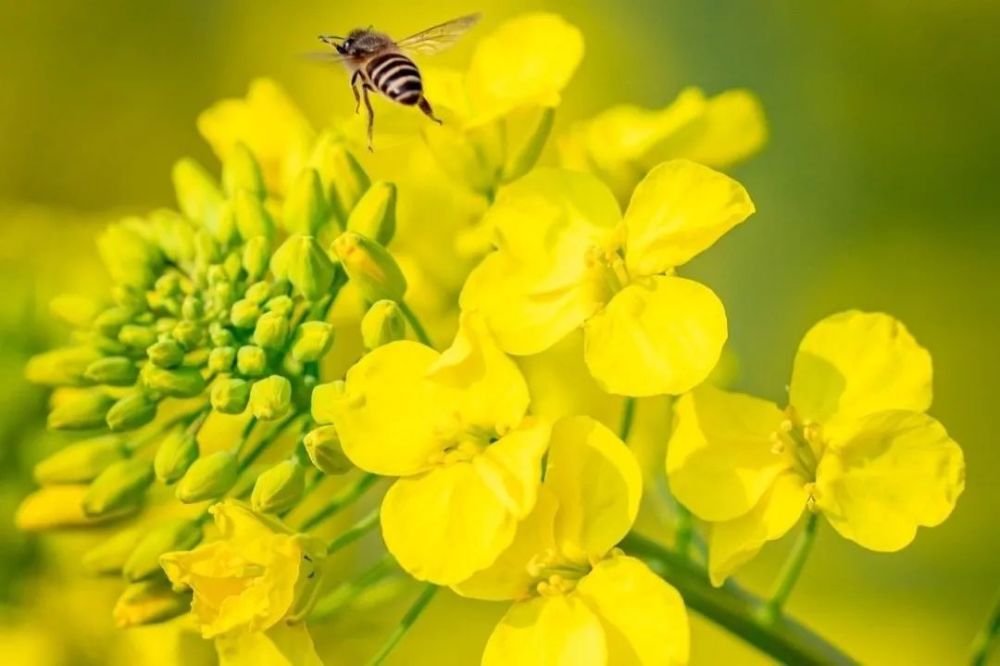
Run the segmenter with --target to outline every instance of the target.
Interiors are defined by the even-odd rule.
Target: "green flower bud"
[[[204,315],[204,305],[201,299],[193,295],[186,296],[182,304],[182,316],[185,320],[194,321],[200,320]]]
[[[142,392],[135,392],[115,402],[107,412],[105,421],[110,429],[115,432],[125,431],[137,428],[150,422],[155,418],[157,409],[157,402],[152,399]]]
[[[270,243],[267,236],[263,235],[259,235],[248,239],[244,246],[243,259],[243,267],[247,274],[249,280],[255,281],[261,279],[267,270],[270,259]]]
[[[218,498],[228,491],[236,482],[239,470],[236,457],[231,451],[220,451],[208,456],[200,458],[193,463],[176,487],[176,498],[184,503],[189,503]]]
[[[266,197],[266,189],[260,168],[252,153],[244,143],[238,142],[231,149],[223,164],[222,175],[223,190],[231,199],[241,193],[247,193],[260,200]]]
[[[407,284],[401,270],[393,257],[384,247],[372,240],[355,232],[347,231],[340,235],[333,243],[333,250],[347,274],[367,302],[372,302],[383,299],[401,300],[406,290]]]
[[[347,229],[361,234],[374,240],[384,246],[388,245],[395,233],[396,227],[396,204],[397,192],[395,184],[381,181],[372,184],[357,203],[347,219]]]
[[[400,308],[394,301],[386,300],[381,300],[374,303],[365,314],[361,322],[361,331],[364,348],[369,351],[405,337],[406,325],[404,316]]]
[[[198,369],[189,367],[180,367],[172,369],[164,369],[148,363],[143,369],[141,374],[144,385],[151,390],[160,392],[171,397],[186,398],[198,396],[205,388],[206,383]]]
[[[192,222],[173,210],[160,209],[155,211],[149,216],[148,225],[152,236],[163,253],[169,261],[176,265],[187,265],[194,261],[195,255],[195,227]]]
[[[541,110],[539,118],[524,142],[514,151],[510,154],[503,168],[501,178],[503,182],[510,182],[521,177],[530,171],[536,164],[547,142],[553,126],[556,110],[552,107],[546,107]]]
[[[289,331],[289,323],[287,318],[279,313],[271,312],[266,312],[258,318],[253,336],[254,343],[265,349],[277,350],[283,347],[287,339]]]
[[[76,328],[85,328],[91,326],[98,313],[98,305],[93,301],[85,297],[72,294],[62,294],[52,299],[49,303],[49,311],[55,317]]]
[[[230,321],[235,328],[245,329],[249,329],[254,327],[261,312],[258,304],[250,300],[242,299],[235,302],[230,309]]]
[[[175,429],[166,436],[160,444],[154,458],[154,472],[156,477],[160,482],[169,485],[178,481],[199,456],[199,447],[195,437],[183,429]]]
[[[86,440],[70,445],[52,454],[35,465],[34,470],[34,479],[41,484],[86,483],[94,479],[110,465],[123,459],[126,455],[126,447],[116,436],[105,436]]]
[[[230,372],[235,362],[236,355],[236,351],[235,347],[226,346],[222,347],[217,347],[211,350],[208,359],[208,369],[213,373],[217,374]]]
[[[122,572],[127,581],[136,582],[149,578],[161,572],[159,561],[160,556],[168,552],[191,549],[201,541],[203,534],[199,524],[196,520],[177,519],[159,525],[148,531],[137,543],[135,548],[123,565]]]
[[[249,383],[242,379],[227,377],[218,377],[212,386],[210,399],[213,409],[218,412],[226,414],[239,414],[243,412],[249,399],[250,389]]]
[[[251,504],[254,511],[260,513],[280,513],[293,507],[303,495],[305,488],[305,471],[301,464],[293,458],[278,463],[262,473],[256,480],[251,497]]]
[[[144,296],[144,291],[133,286],[121,284],[113,285],[111,292],[113,299],[118,306],[130,311],[137,312],[141,312],[146,309],[146,304]],[[146,317],[150,317],[149,313],[144,313]]]
[[[161,317],[155,322],[154,327],[158,335],[158,343],[167,340],[173,341],[172,335],[170,335],[175,326],[179,323],[177,319],[170,317]]]
[[[335,275],[335,265],[312,236],[294,235],[289,237],[275,253],[271,261],[271,270],[277,278],[288,280],[294,288],[308,300],[315,301],[328,293]]]
[[[77,346],[57,349],[33,356],[28,362],[26,368],[26,377],[30,382],[50,386],[80,385],[85,383],[84,374],[87,368],[94,362],[102,358],[101,352],[89,346]]]
[[[328,189],[330,204],[337,219],[344,221],[363,194],[370,187],[370,179],[355,157],[333,135],[327,134],[320,138],[312,160]]]
[[[131,321],[135,313],[132,309],[124,308],[119,306],[115,306],[104,310],[98,314],[94,320],[93,325],[94,329],[106,336],[112,337],[116,337],[123,326]]]
[[[236,225],[241,237],[248,240],[258,236],[273,238],[275,231],[275,225],[262,200],[251,192],[240,192],[235,195],[234,206]]]
[[[113,608],[112,615],[116,626],[121,629],[164,622],[184,614],[191,609],[191,592],[180,592],[173,590],[169,584],[162,580],[151,580],[129,585],[120,595]]]
[[[220,284],[228,283],[230,279],[228,274],[224,266],[218,263],[214,263],[209,266],[206,274],[209,284],[213,286]]]
[[[275,420],[287,415],[291,408],[292,388],[291,383],[286,377],[279,375],[272,375],[254,383],[251,389],[249,402],[252,413],[258,420]]]
[[[248,286],[244,294],[244,298],[260,305],[264,304],[270,297],[271,293],[271,284],[265,281],[259,281]]]
[[[187,218],[197,223],[214,235],[219,231],[219,222],[224,198],[213,178],[201,165],[188,157],[175,163],[172,176],[179,209]]]
[[[199,347],[185,354],[183,365],[189,368],[200,368],[206,364],[209,358],[211,350],[207,347]]]
[[[98,237],[98,247],[100,255],[114,282],[144,288],[151,285],[162,266],[163,257],[158,248],[141,235],[133,226],[126,222],[110,226]]]
[[[167,298],[179,295],[181,292],[181,275],[175,272],[169,272],[160,276],[154,283],[154,291],[159,295]]]
[[[310,460],[315,467],[324,473],[332,475],[343,474],[354,467],[344,453],[335,427],[331,425],[325,425],[314,429],[307,434],[304,439],[304,444]]]
[[[112,398],[99,391],[91,391],[80,394],[71,400],[61,404],[50,412],[47,419],[47,424],[50,429],[59,430],[84,430],[104,427],[106,417],[115,402]]]
[[[311,395],[311,413],[316,423],[321,424],[329,424],[333,422],[333,405],[339,400],[341,400],[345,392],[345,383],[341,379],[333,382],[318,385],[313,388]]]
[[[311,321],[298,325],[290,351],[293,358],[301,363],[314,362],[319,360],[329,349],[333,340],[333,328],[330,323],[318,321]]]
[[[176,367],[183,361],[184,351],[178,343],[172,339],[159,341],[147,348],[147,355],[151,363],[159,367],[168,369]]]
[[[180,311],[181,305],[179,299],[175,297],[164,297],[154,292],[147,292],[147,302],[150,308],[155,312],[161,315],[167,314],[171,317],[176,317],[180,315]]]
[[[266,352],[261,347],[253,345],[244,345],[238,349],[236,363],[238,372],[242,375],[249,377],[257,377],[261,376],[266,372],[268,365]]]
[[[282,215],[283,226],[291,234],[316,235],[329,220],[330,212],[319,175],[314,169],[306,169],[300,173],[288,194],[285,200]]]
[[[225,258],[222,265],[229,282],[237,282],[242,276],[242,254],[237,250],[232,250]]]
[[[118,336],[119,342],[131,348],[144,350],[153,344],[157,341],[157,332],[153,327],[128,324],[121,327]]]
[[[217,347],[232,346],[235,344],[235,338],[232,332],[222,324],[214,321],[209,327],[209,334],[212,345]]]
[[[271,312],[283,315],[290,315],[290,314],[294,308],[294,302],[288,295],[278,295],[268,300],[265,304],[265,309]]]
[[[153,481],[153,472],[151,463],[147,460],[135,458],[120,461],[108,467],[90,484],[82,501],[82,509],[87,516],[102,516],[138,506],[146,490]]]
[[[195,261],[196,267],[203,271],[209,271],[216,266],[221,259],[222,252],[216,237],[206,229],[198,229],[194,237],[195,251]],[[219,276],[215,279],[224,279],[225,275],[224,271],[219,266],[216,270]],[[210,279],[210,283],[214,283],[214,280]]]
[[[112,386],[128,386],[133,384],[138,374],[138,368],[132,359],[122,356],[114,356],[100,359],[90,364],[84,372],[84,377],[91,382],[98,384],[104,384]]]
[[[97,575],[116,574],[120,573],[124,564],[146,532],[145,528],[138,527],[121,531],[84,553],[82,560],[83,567],[90,574]]]
[[[196,348],[203,342],[205,335],[205,331],[203,326],[193,321],[179,321],[171,332],[172,336],[186,349],[190,350]]]

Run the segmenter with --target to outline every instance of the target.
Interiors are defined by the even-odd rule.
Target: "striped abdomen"
[[[372,85],[380,92],[392,100],[405,105],[415,105],[421,100],[423,93],[422,82],[418,68],[412,60],[401,53],[391,52],[376,56],[364,65],[365,74]]]

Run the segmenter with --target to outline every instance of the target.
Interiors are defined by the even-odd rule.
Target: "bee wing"
[[[397,42],[399,48],[413,53],[425,55],[437,53],[449,47],[457,41],[459,37],[479,21],[481,14],[477,13],[458,18],[427,29]]]

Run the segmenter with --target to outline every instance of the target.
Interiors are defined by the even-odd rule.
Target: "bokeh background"
[[[747,86],[760,96],[769,119],[770,140],[764,152],[733,171],[757,201],[758,214],[694,263],[691,272],[716,289],[728,307],[740,389],[781,400],[796,345],[804,330],[825,314],[851,307],[889,311],[903,320],[934,356],[936,400],[932,411],[965,449],[968,487],[949,522],[921,533],[911,547],[895,555],[870,554],[825,529],[788,608],[866,664],[960,664],[1000,585],[1000,448],[995,423],[1000,317],[1000,3],[917,0],[821,3],[648,0],[477,1],[475,6],[459,3],[220,0],[50,0],[35,2],[0,1],[0,545],[0,649],[18,664],[100,664],[139,658],[168,664],[171,656],[155,649],[158,628],[114,634],[107,614],[114,590],[76,579],[73,561],[49,541],[16,534],[9,518],[28,481],[46,397],[21,379],[24,359],[55,336],[42,304],[53,293],[99,283],[92,232],[123,213],[172,204],[169,167],[182,154],[215,164],[193,125],[198,113],[219,98],[242,95],[251,79],[266,74],[284,85],[317,126],[353,107],[344,73],[309,65],[296,56],[315,47],[315,35],[372,23],[400,36],[471,10],[484,10],[486,29],[523,10],[557,10],[585,32],[587,53],[557,115],[562,126],[620,102],[662,107],[689,83],[713,92]],[[441,597],[393,657],[401,665],[434,653],[433,664],[471,664],[500,609]],[[757,652],[699,620],[694,627],[693,663],[767,663]],[[752,589],[763,591],[789,543],[772,545],[740,577]],[[333,641],[359,642],[371,626],[347,621],[331,628]],[[440,60],[460,64],[471,47],[467,42]]]

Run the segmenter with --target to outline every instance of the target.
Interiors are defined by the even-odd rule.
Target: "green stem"
[[[411,308],[401,299],[397,304],[411,327],[418,340],[423,344],[429,347],[435,348],[425,329]]]
[[[379,524],[379,509],[375,508],[356,523],[331,541],[327,548],[327,556],[331,555],[364,536]]]
[[[382,663],[421,615],[439,588],[432,584],[427,584],[403,617],[398,625],[379,651],[369,662],[369,666],[377,666]]]
[[[858,663],[839,649],[794,620],[779,615],[771,624],[763,622],[759,613],[765,602],[731,583],[717,589],[711,586],[703,570],[662,546],[635,533],[629,533],[620,545],[626,552],[644,559],[656,573],[679,591],[688,607],[752,645],[779,662],[800,664],[822,664],[836,666]]]
[[[636,399],[633,397],[625,397],[623,404],[619,428],[619,437],[623,442],[627,443],[633,426],[636,408]]]
[[[335,588],[328,594],[317,602],[308,618],[313,621],[321,621],[334,616],[353,602],[359,596],[369,588],[383,580],[392,572],[395,567],[393,559],[387,552],[376,564],[364,571],[355,579],[346,581]]]
[[[765,622],[772,623],[781,613],[782,609],[799,577],[813,545],[818,527],[818,514],[809,512],[807,521],[803,530],[799,535],[791,553],[785,562],[780,572],[772,595],[762,610],[762,618]]]
[[[361,497],[369,487],[377,481],[377,475],[371,474],[365,474],[332,498],[330,502],[305,519],[300,527],[300,531],[307,531],[335,514]]]
[[[976,636],[973,642],[971,651],[970,666],[985,666],[987,662],[996,639],[1000,631],[1000,593],[998,595],[987,622],[981,629]]]
[[[694,522],[693,517],[689,510],[678,502],[675,502],[677,518],[675,541],[675,549],[677,553],[686,559],[690,559],[690,549],[694,535]]]

